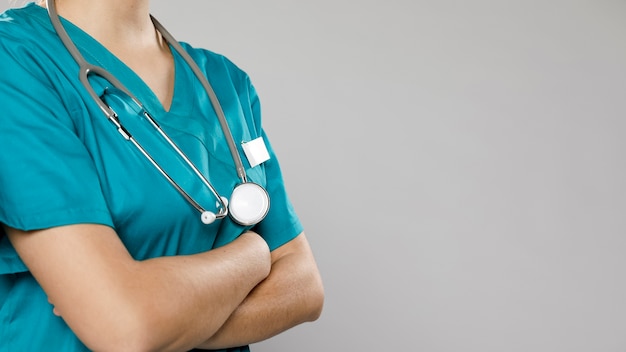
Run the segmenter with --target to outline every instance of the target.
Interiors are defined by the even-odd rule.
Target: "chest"
[[[194,200],[209,210],[216,210],[216,197],[203,183],[189,164],[143,116],[141,109],[123,96],[117,96],[114,91],[106,94],[105,100],[117,113],[120,121],[133,137],[133,142],[122,138],[115,127],[103,118],[90,119],[93,123],[84,129],[82,136],[93,157],[107,203],[118,233],[135,258],[145,258],[157,255],[189,254],[211,249],[216,241],[225,242],[218,237],[235,238],[246,229],[226,218],[209,225],[200,222],[200,214],[163,175],[162,170]],[[193,88],[176,91],[188,98],[185,104],[175,104],[170,112],[156,111],[153,116],[167,136],[222,196],[229,198],[234,188],[240,181],[226,140],[226,136],[204,91],[196,89],[192,79],[181,85]],[[218,89],[222,109],[227,117],[229,130],[235,141],[248,141],[258,137],[259,132],[248,120],[244,111],[250,103],[241,99],[229,89]],[[262,165],[251,169],[246,162],[248,180],[263,185],[267,183]],[[240,143],[236,143],[239,155],[245,159]],[[98,112],[91,111],[90,115],[97,116]]]

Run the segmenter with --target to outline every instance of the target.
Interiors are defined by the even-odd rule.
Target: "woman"
[[[185,351],[197,348],[248,351],[247,345],[270,337],[303,322],[317,320],[322,310],[323,290],[319,273],[301,224],[287,196],[278,163],[261,125],[259,99],[247,75],[223,56],[182,43],[183,53],[177,52],[150,18],[148,0],[55,0],[8,10],[0,18],[0,97],[0,139],[5,146],[0,154],[0,341],[0,351]],[[144,107],[132,106],[132,99],[99,75],[90,75],[88,86],[120,115],[140,144],[176,182],[171,183],[137,146],[120,136],[121,129],[111,124],[78,75],[78,64],[52,24],[57,12],[62,26],[85,60],[112,73]],[[269,209],[259,224],[246,224],[223,214],[227,199],[241,181],[226,139],[230,132],[243,159],[244,180],[265,187],[270,198]],[[193,174],[193,168],[163,140],[141,114],[144,108],[207,178],[219,197],[211,193]],[[230,129],[224,130],[217,110],[191,67],[183,58],[187,52],[212,85]],[[176,188],[176,184],[219,218],[207,225],[201,221],[198,211]],[[246,157],[240,144],[254,141],[263,158]]]

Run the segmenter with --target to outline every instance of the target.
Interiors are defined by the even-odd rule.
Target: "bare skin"
[[[304,233],[272,252],[258,234],[250,231],[224,247],[195,255],[166,257],[137,262],[132,258],[114,230],[106,226],[82,224],[25,232],[5,227],[10,240],[54,305],[55,310],[90,349],[101,351],[184,351],[197,347],[213,349],[240,346],[266,339],[303,322],[317,320],[322,310],[324,294],[318,269]],[[80,27],[99,41],[138,74],[151,88],[166,109],[170,107],[173,89],[173,58],[149,19],[149,0],[56,0],[58,13]]]
[[[97,1],[65,0],[55,0],[56,8],[59,15],[65,18],[85,31],[98,41],[135,72],[151,89],[161,102],[165,110],[169,110],[174,91],[174,63],[172,54],[167,44],[155,29],[149,17],[149,1],[143,0],[135,0],[131,1],[123,0]],[[39,6],[45,6],[45,2],[39,2]]]
[[[165,257],[142,261],[134,261],[111,227],[97,225],[72,225],[25,233],[7,228],[8,236],[20,256],[45,291],[57,312],[77,335],[91,350],[104,351],[185,351],[197,346],[215,333],[255,286],[268,276],[271,265],[270,250],[259,235],[252,233],[246,233],[230,244],[219,249],[192,256]]]

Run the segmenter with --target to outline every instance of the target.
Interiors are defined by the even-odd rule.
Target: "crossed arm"
[[[6,228],[9,238],[23,260],[47,294],[56,311],[77,335],[90,349],[100,351],[185,351],[196,347],[213,349],[243,345],[263,340],[300,323],[317,319],[321,311],[323,302],[323,290],[317,267],[304,233],[270,253],[265,241],[255,232],[247,232],[228,245],[196,255],[163,257],[138,262],[132,258],[112,228],[99,225],[85,224],[65,226],[37,231],[25,232]]]

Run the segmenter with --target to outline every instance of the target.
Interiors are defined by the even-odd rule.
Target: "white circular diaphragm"
[[[261,221],[267,214],[269,210],[269,196],[266,190],[256,183],[247,182],[237,185],[233,191],[228,207],[231,218],[236,222],[241,225],[247,226],[254,225]]]

